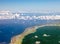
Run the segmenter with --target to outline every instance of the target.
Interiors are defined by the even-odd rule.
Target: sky
[[[19,11],[30,11],[28,10],[33,11],[38,11],[43,10],[41,11],[46,10],[55,10],[60,11],[60,0],[0,0],[0,10],[6,10]]]

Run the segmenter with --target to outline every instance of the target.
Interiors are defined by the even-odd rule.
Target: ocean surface
[[[10,43],[12,37],[20,34],[23,32],[24,32],[24,31],[26,28],[38,25],[42,25],[51,23],[58,22],[60,21],[58,20],[21,20],[15,19],[7,20],[9,19],[5,20],[0,20],[0,43],[5,43],[6,44]]]

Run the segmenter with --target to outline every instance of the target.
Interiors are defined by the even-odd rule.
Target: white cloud
[[[39,16],[34,16],[36,15],[31,16],[27,15],[29,16],[25,16],[15,13],[17,14],[10,13],[10,11],[0,11],[0,14],[4,14],[1,16],[0,15],[0,19],[14,19],[18,18],[16,19],[28,20],[32,20],[36,19],[39,20],[37,19],[44,20],[56,20],[60,19],[60,15],[47,15],[41,16],[43,15]],[[8,15],[7,16],[7,14],[8,14]]]

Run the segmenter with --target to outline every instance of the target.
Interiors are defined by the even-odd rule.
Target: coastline
[[[15,36],[11,38],[11,43],[9,44],[21,44],[22,40],[24,37],[25,36],[31,33],[37,32],[36,31],[36,29],[40,27],[49,26],[60,26],[60,24],[47,24],[45,25],[35,26],[27,28],[25,30],[22,34]]]

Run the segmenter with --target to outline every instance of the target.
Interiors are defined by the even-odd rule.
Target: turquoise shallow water
[[[45,27],[41,27],[36,30],[36,32],[30,34],[25,36],[22,42],[22,44],[60,44],[60,26],[43,26]]]

